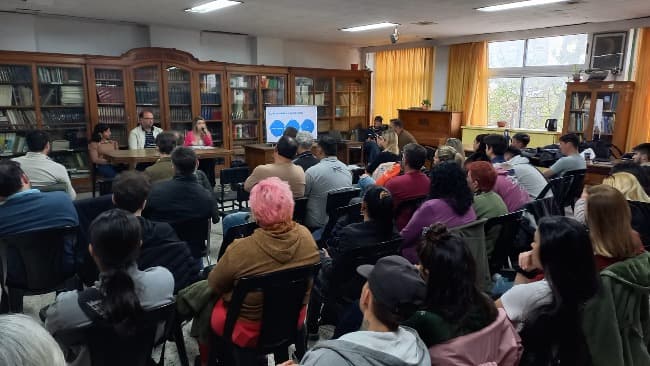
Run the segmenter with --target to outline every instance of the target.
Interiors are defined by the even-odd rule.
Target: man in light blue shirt
[[[583,157],[578,153],[579,139],[575,134],[567,134],[560,137],[559,147],[564,156],[557,161],[547,170],[543,173],[546,178],[550,178],[556,176],[560,176],[569,171],[586,169],[586,163]]]

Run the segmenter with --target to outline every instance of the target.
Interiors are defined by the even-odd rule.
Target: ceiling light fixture
[[[397,26],[399,24],[387,22],[383,22],[381,23],[371,24],[367,25],[344,28],[339,29],[342,31],[351,32],[356,32],[363,31],[372,30]]]
[[[478,8],[475,9],[479,11],[490,12],[508,10],[526,7],[537,6],[570,1],[568,0],[528,0],[516,2],[497,5],[489,6]]]
[[[233,6],[242,4],[242,1],[222,0],[216,0],[207,3],[190,8],[185,10],[186,12],[197,13],[205,13],[225,8]]]

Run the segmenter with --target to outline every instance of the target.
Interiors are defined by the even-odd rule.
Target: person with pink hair
[[[249,203],[253,219],[259,226],[251,236],[234,240],[208,276],[208,284],[220,298],[213,310],[210,324],[217,335],[223,334],[226,315],[236,281],[242,277],[263,274],[318,263],[320,259],[318,247],[308,229],[292,220],[294,204],[293,196],[289,184],[276,177],[270,177],[260,181],[251,190]],[[256,344],[261,324],[262,310],[262,296],[248,296],[243,303],[239,319],[236,323],[233,333],[242,335],[233,341],[241,347],[250,347]],[[304,305],[309,301],[309,290],[304,299]],[[303,320],[306,313],[304,306],[300,316]]]

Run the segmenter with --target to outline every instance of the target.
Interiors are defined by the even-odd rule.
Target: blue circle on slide
[[[296,130],[300,130],[300,126],[298,122],[295,120],[290,120],[286,125],[287,129],[288,127],[292,127],[296,129]]]
[[[278,137],[282,136],[285,126],[283,122],[279,120],[274,120],[271,124],[269,128],[270,131],[273,136]]]
[[[311,133],[315,130],[314,129],[315,126],[313,121],[309,119],[305,119],[302,124],[301,126],[303,131],[306,131]]]

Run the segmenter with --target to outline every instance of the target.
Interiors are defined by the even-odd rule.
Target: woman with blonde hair
[[[391,178],[399,174],[401,169],[398,142],[398,137],[394,130],[389,128],[377,137],[377,143],[382,150],[371,163],[367,165],[365,173],[360,178],[358,183],[362,190],[361,195],[362,197],[368,187],[373,184],[382,185]]]
[[[184,142],[184,146],[212,146],[212,138],[210,133],[207,129],[205,120],[201,117],[198,116],[193,119],[192,126],[192,130],[186,133]]]
[[[646,193],[641,185],[635,176],[626,172],[619,172],[607,177],[603,180],[602,184],[614,187],[615,188],[622,193],[627,200],[638,201],[650,203],[650,197]]]
[[[628,202],[620,191],[609,185],[603,184],[586,189],[586,220],[590,235],[598,269],[601,270],[610,265],[623,260],[634,257],[644,251],[639,235],[631,226],[631,213]]]

